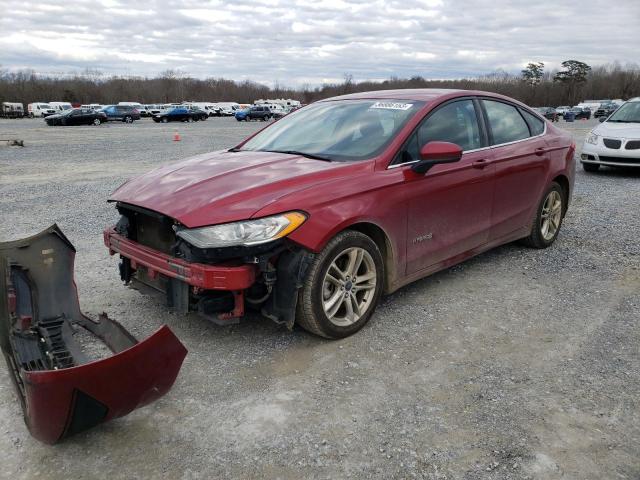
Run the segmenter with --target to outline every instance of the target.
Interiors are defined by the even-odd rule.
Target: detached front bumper
[[[30,238],[0,244],[0,344],[21,402],[25,421],[32,435],[42,442],[53,444],[68,436],[114,418],[120,417],[163,396],[173,385],[187,352],[185,348],[168,327],[164,326],[140,343],[119,324],[102,313],[96,322],[80,312],[73,272],[75,248],[55,225]],[[105,343],[115,355],[92,362],[74,339],[77,327],[82,327]]]
[[[134,270],[141,266],[145,267],[148,278],[155,278],[158,274],[179,280],[189,285],[204,290],[217,290],[236,291],[248,289],[256,280],[257,269],[256,265],[248,264],[236,266],[228,265],[213,265],[188,262],[139,244],[117,233],[112,227],[104,231],[104,242],[111,255],[118,254],[130,260],[131,266]]]

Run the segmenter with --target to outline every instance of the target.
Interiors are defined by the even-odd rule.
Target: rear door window
[[[489,125],[493,138],[493,145],[498,145],[524,139],[530,136],[529,128],[526,122],[516,107],[503,102],[488,100],[482,100],[487,114]]]
[[[544,123],[541,119],[534,115],[523,109],[519,109],[525,119],[530,129],[532,137],[533,136],[541,135],[544,131]]]

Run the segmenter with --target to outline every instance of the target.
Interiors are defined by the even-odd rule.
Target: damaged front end
[[[119,324],[103,314],[95,321],[83,315],[80,310],[73,274],[75,249],[57,226],[53,226],[33,237],[0,244],[0,344],[21,402],[25,421],[31,434],[40,441],[50,444],[109,420],[120,417],[163,396],[172,386],[188,351],[166,325],[140,343]],[[115,355],[94,362],[88,358],[74,339],[76,326],[82,327],[101,340]]]
[[[121,217],[117,224],[104,230],[104,242],[111,255],[120,254],[119,274],[124,283],[146,293],[159,293],[164,296],[168,307],[178,314],[195,312],[219,325],[236,324],[245,313],[245,306],[260,310],[264,316],[291,329],[294,323],[299,289],[302,285],[308,268],[314,257],[313,253],[283,238],[248,246],[198,247],[184,240],[177,233],[182,227],[178,221],[163,214],[130,204],[116,203]]]

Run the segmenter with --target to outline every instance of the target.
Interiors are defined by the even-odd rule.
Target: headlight
[[[301,212],[290,212],[278,215],[256,219],[191,229],[178,229],[176,235],[198,248],[214,248],[234,246],[247,246],[265,243],[281,238],[289,234],[299,227],[308,218]]]
[[[589,133],[586,138],[586,142],[590,144],[597,145],[598,141],[598,135],[591,133]]]

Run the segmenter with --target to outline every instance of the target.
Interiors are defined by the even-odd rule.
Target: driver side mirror
[[[605,121],[606,121],[607,117],[606,116],[602,116],[599,118],[599,122],[602,123]]]
[[[453,163],[460,160],[463,152],[461,147],[453,143],[438,141],[431,141],[424,145],[420,151],[420,160],[416,163],[412,165],[411,170],[419,174],[424,174],[435,165],[443,163]]]

